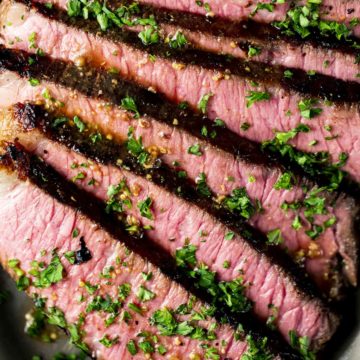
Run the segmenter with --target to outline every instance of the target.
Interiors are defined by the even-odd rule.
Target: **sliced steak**
[[[19,132],[15,135],[28,150],[41,157],[63,176],[77,183],[79,187],[88,191],[103,201],[110,201],[107,194],[110,187],[116,188],[124,179],[130,192],[127,196],[133,206],[124,207],[127,218],[131,217],[130,225],[136,224],[134,217],[145,227],[151,227],[148,236],[162,248],[172,254],[187,244],[197,247],[196,256],[200,264],[206,264],[210,270],[215,271],[220,281],[234,281],[241,273],[247,287],[246,295],[254,303],[253,312],[265,322],[272,314],[276,308],[276,325],[284,337],[289,341],[289,335],[291,331],[303,337],[307,337],[316,348],[330,337],[337,325],[337,319],[319,300],[304,293],[287,273],[276,264],[275,260],[266,255],[266,250],[253,246],[257,242],[250,243],[238,234],[234,234],[231,241],[226,239],[232,229],[222,225],[214,218],[197,207],[184,201],[152,183],[126,170],[109,165],[103,165],[90,162],[84,156],[77,154],[50,140],[38,132]],[[34,114],[33,108],[20,107],[16,112],[21,119],[14,118],[2,125],[10,131],[15,129],[11,124],[20,121],[20,125],[29,128],[29,124],[46,127],[46,118],[39,119],[28,114]],[[150,198],[151,214],[142,212],[141,205]],[[100,142],[98,145],[100,153],[104,145]],[[65,133],[58,138],[69,138]],[[49,131],[53,123],[50,118]],[[109,156],[103,155],[103,159],[109,159]]]
[[[295,5],[307,4],[307,0],[299,1],[295,0],[285,1],[284,4],[274,4],[271,11],[260,5],[266,3],[271,3],[271,1],[254,0],[256,1],[249,0],[240,2],[235,0],[228,0],[224,2],[220,0],[209,2],[210,10],[205,6],[197,3],[190,0],[178,2],[163,0],[141,0],[140,3],[153,5],[162,8],[166,8],[210,16],[218,16],[237,21],[252,18],[259,22],[266,23],[270,23],[274,21],[281,21],[285,19],[287,11]],[[349,24],[351,20],[355,19],[360,17],[360,11],[358,5],[357,0],[321,0],[320,14],[322,19]],[[353,30],[356,36],[360,36],[360,28],[357,24]],[[62,0],[65,4],[67,0]]]
[[[323,41],[317,41],[284,36],[274,27],[270,25],[262,25],[251,20],[244,22],[230,22],[221,18],[207,17],[191,13],[187,13],[144,5],[140,5],[133,17],[142,18],[154,18],[160,30],[160,34],[168,41],[176,37],[178,31],[185,35],[187,43],[204,50],[216,53],[227,54],[242,59],[249,59],[275,65],[279,65],[290,68],[296,68],[312,72],[320,73],[336,77],[343,80],[360,82],[360,65],[356,59],[359,52],[353,47],[341,43],[331,42],[327,39]],[[115,0],[107,2],[107,6],[115,10],[123,3]],[[59,0],[52,3],[66,10],[68,1]],[[145,28],[142,26],[129,26],[128,29],[139,32]]]
[[[201,15],[211,18],[216,17],[224,18],[235,21],[242,21],[250,18],[260,23],[268,24],[277,21],[281,21],[285,19],[287,13],[293,6],[298,5],[307,4],[306,0],[299,1],[295,0],[288,0],[283,3],[277,4],[271,1],[253,0],[240,1],[232,0],[221,1],[223,0],[210,1],[211,3],[200,2],[196,3],[191,0],[184,1],[152,0],[142,0],[138,3],[155,6],[160,9],[169,9]],[[349,24],[352,19],[360,18],[360,11],[358,7],[357,0],[321,0],[320,14],[322,19]],[[60,5],[66,9],[68,0],[57,0]],[[360,28],[357,24],[352,30],[358,36],[360,32]],[[272,4],[270,7],[262,6],[264,4]],[[127,3],[124,1],[119,1],[119,3]],[[39,1],[46,3],[46,0]]]
[[[347,154],[348,158],[344,168],[355,180],[359,182],[359,152],[357,139],[360,117],[357,99],[360,93],[358,83],[347,84],[317,75],[305,78],[299,75],[289,79],[283,77],[284,69],[274,68],[264,68],[254,63],[241,63],[239,59],[235,61],[226,61],[221,57],[200,55],[198,51],[189,50],[173,51],[161,45],[147,49],[132,32],[112,32],[110,38],[115,37],[116,41],[91,35],[94,32],[99,33],[97,24],[85,22],[88,33],[81,31],[82,21],[77,19],[68,19],[67,15],[59,15],[63,21],[68,21],[71,26],[48,18],[33,11],[29,11],[16,5],[18,19],[11,17],[11,26],[5,26],[2,34],[7,45],[16,48],[25,49],[34,52],[40,49],[58,59],[73,60],[81,64],[87,60],[99,65],[105,65],[109,68],[153,91],[159,91],[175,102],[186,101],[195,109],[206,94],[213,94],[204,109],[211,119],[221,118],[230,130],[249,139],[260,142],[274,138],[274,131],[290,131],[301,123],[307,124],[311,131],[299,133],[290,141],[297,149],[310,152],[329,151],[332,162],[336,164],[343,153]],[[328,98],[315,104],[308,99],[314,95]],[[330,104],[328,100],[354,100],[347,105],[339,101]],[[36,37],[35,44],[28,40],[29,33]],[[306,118],[316,116],[316,121],[309,122]],[[155,61],[147,51],[156,55]],[[69,46],[69,42],[79,46]]]
[[[192,355],[201,357],[210,352],[222,359],[236,359],[247,350],[246,342],[234,340],[234,332],[227,326],[220,325],[214,330],[213,321],[209,316],[205,321],[194,321],[182,323],[183,330],[176,331],[176,324],[190,319],[188,315],[171,315],[170,311],[174,311],[181,305],[185,314],[183,303],[188,305],[191,313],[200,312],[203,305],[180,286],[162,274],[158,268],[125,247],[129,235],[124,232],[119,242],[101,226],[87,217],[83,212],[92,201],[88,198],[81,198],[80,193],[62,186],[60,179],[36,159],[23,158],[17,150],[10,147],[9,153],[2,157],[3,164],[0,173],[1,222],[3,231],[0,242],[0,262],[17,281],[18,286],[36,299],[37,304],[46,302],[46,309],[52,322],[69,330],[73,341],[83,349],[90,350],[98,359],[142,359],[150,356],[155,359],[162,359],[165,351],[167,356],[181,358]],[[92,256],[84,262],[76,263],[80,238]],[[211,331],[216,339],[204,341],[204,333],[199,332],[200,327]],[[18,171],[18,177],[13,171],[10,156],[15,160]],[[191,329],[198,326],[198,337],[191,338]],[[151,317],[159,310],[156,323],[151,327]],[[96,214],[96,207],[92,206],[92,212]],[[83,206],[84,201],[89,204]]]
[[[212,143],[193,132],[197,128],[201,129],[201,118],[195,117],[190,121],[190,128],[183,126],[188,120],[175,108],[161,99],[152,106],[146,106],[155,116],[162,114],[160,121],[150,116],[134,119],[132,114],[109,104],[120,104],[124,95],[131,93],[132,88],[117,80],[116,75],[108,74],[90,76],[91,71],[83,69],[79,70],[71,65],[52,62],[43,57],[37,59],[35,64],[27,69],[28,57],[17,57],[15,64],[23,70],[31,71],[30,77],[43,76],[41,86],[33,86],[25,79],[8,70],[1,75],[1,106],[9,106],[14,102],[35,101],[42,102],[52,108],[62,105],[61,110],[70,116],[76,115],[92,126],[98,127],[105,133],[121,141],[127,138],[130,125],[134,128],[134,134],[137,138],[141,137],[145,147],[162,155],[163,160],[169,165],[178,164],[178,170],[185,170],[189,178],[195,182],[201,172],[205,174],[207,183],[214,193],[223,198],[237,188],[244,186],[253,203],[260,202],[263,211],[255,214],[250,220],[251,224],[265,233],[278,229],[284,239],[283,245],[300,261],[306,261],[307,269],[321,287],[333,297],[338,297],[342,282],[341,272],[352,284],[356,284],[357,257],[356,252],[357,245],[353,232],[353,223],[357,208],[352,200],[347,197],[324,193],[314,197],[325,205],[326,214],[314,215],[316,225],[321,225],[327,220],[335,216],[337,221],[314,241],[306,233],[314,226],[303,217],[305,206],[295,211],[284,211],[282,204],[304,204],[305,200],[316,188],[312,183],[296,177],[294,184],[287,189],[274,190],[274,185],[281,176],[282,171],[258,153],[252,144],[234,138],[236,157],[228,149],[233,146],[226,130],[222,137],[222,129],[215,128],[224,142]],[[175,113],[180,120],[179,125],[174,128],[166,122],[167,116]],[[200,157],[189,153],[188,149],[198,143],[202,153]],[[292,225],[298,214],[301,218],[302,227],[295,230]],[[148,102],[149,96],[140,96],[135,100],[138,105]],[[52,83],[58,79],[65,87]],[[343,262],[338,262],[338,254],[342,256]],[[88,77],[81,77],[79,73],[87,73]],[[336,270],[339,266],[343,269],[340,273]],[[105,95],[97,98],[99,94]],[[158,96],[153,94],[150,98]]]

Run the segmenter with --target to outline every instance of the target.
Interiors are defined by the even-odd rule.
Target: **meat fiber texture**
[[[212,119],[221,118],[229,129],[243,137],[259,142],[274,138],[274,131],[288,131],[303,123],[308,125],[312,131],[298,134],[291,142],[299,150],[310,152],[327,151],[334,163],[338,162],[339,155],[344,152],[348,155],[348,160],[342,169],[348,172],[354,181],[360,181],[360,149],[359,134],[360,112],[357,104],[330,104],[322,100],[316,107],[322,108],[323,112],[312,121],[302,118],[298,106],[305,96],[289,92],[280,87],[272,85],[260,85],[256,87],[244,79],[234,76],[227,76],[214,70],[176,63],[158,57],[155,62],[149,60],[149,55],[122,43],[115,43],[66,26],[58,22],[50,20],[17,4],[6,11],[6,2],[2,10],[4,27],[2,31],[3,42],[9,47],[36,52],[35,48],[29,44],[29,34],[36,32],[36,46],[54,58],[73,61],[81,57],[108,68],[116,68],[121,76],[139,83],[143,86],[164,94],[170,99],[177,102],[186,101],[195,109],[205,94],[213,94],[208,103],[207,114]],[[247,97],[251,91],[270,93],[270,100],[256,102],[247,108]],[[245,122],[250,126],[245,132],[241,127]]]
[[[294,3],[301,4],[306,4],[307,0],[299,1],[285,1],[284,4],[278,4],[274,5],[274,11],[269,11],[265,9],[259,9],[254,16],[250,16],[256,9],[257,5],[267,3],[271,3],[271,0],[245,0],[241,1],[233,0],[218,0],[209,2],[210,8],[210,13],[233,20],[244,20],[250,17],[257,21],[265,23],[270,23],[274,21],[280,21],[284,20],[286,13]],[[355,18],[360,16],[360,11],[356,0],[323,0],[321,11],[323,19],[341,22],[348,22]],[[151,4],[156,6],[185,11],[192,12],[205,15],[209,13],[204,6],[200,6],[190,0],[181,1],[161,0],[141,0],[140,2],[146,4]],[[358,34],[358,28],[355,33]],[[61,0],[65,2],[66,0]]]
[[[356,60],[356,56],[336,49],[324,49],[308,43],[296,44],[289,42],[284,39],[265,41],[250,36],[238,37],[217,37],[203,32],[193,31],[185,28],[163,24],[160,23],[160,28],[165,37],[172,38],[176,32],[180,30],[185,36],[189,43],[200,49],[220,54],[228,54],[240,59],[262,62],[266,64],[302,69],[306,72],[314,72],[334,77],[346,81],[351,81],[360,82],[359,74],[360,70],[360,65]],[[261,49],[260,54],[249,57],[246,45],[242,49],[241,42],[251,42],[251,47]],[[139,31],[143,29],[129,27],[129,30]]]
[[[358,75],[360,71],[360,65],[356,60],[356,56],[337,49],[325,49],[312,43],[304,42],[301,44],[297,43],[293,43],[285,37],[281,39],[273,39],[269,41],[258,39],[256,35],[251,33],[237,37],[231,36],[217,36],[211,35],[211,32],[201,31],[191,31],[193,24],[188,24],[186,28],[162,22],[158,23],[161,34],[165,37],[172,38],[177,31],[181,31],[185,36],[188,42],[198,48],[208,51],[220,54],[228,54],[240,59],[244,59],[262,62],[273,65],[278,65],[290,68],[297,68],[306,71],[313,71],[347,81],[351,81],[360,82]],[[249,57],[248,52],[248,47],[249,43],[253,47],[261,50],[259,54]],[[67,9],[67,1],[59,0],[55,0],[51,2],[65,10]],[[144,28],[140,26],[126,28],[126,29],[139,32]],[[39,3],[46,3],[46,0],[40,0]],[[202,20],[198,19],[198,21],[206,21],[205,18]]]
[[[221,151],[177,128],[171,128],[150,118],[133,119],[129,114],[117,107],[111,107],[99,100],[88,98],[81,94],[50,82],[42,82],[41,86],[34,87],[25,79],[19,78],[16,74],[5,71],[0,76],[0,106],[9,106],[15,102],[33,101],[44,102],[43,91],[47,89],[51,97],[65,104],[60,110],[71,116],[78,115],[87,123],[98,127],[106,134],[111,134],[114,138],[121,141],[126,138],[130,126],[134,127],[134,134],[137,138],[141,136],[145,148],[156,145],[159,150],[164,149],[162,158],[169,166],[175,161],[179,161],[182,169],[186,171],[189,178],[195,181],[201,172],[205,173],[208,186],[217,194],[222,195],[229,194],[235,188],[244,186],[254,203],[257,198],[264,208],[263,212],[255,214],[250,220],[251,224],[264,232],[279,228],[284,239],[284,246],[295,256],[301,250],[306,257],[307,270],[321,287],[327,287],[337,277],[335,273],[330,276],[338,254],[344,259],[343,272],[352,283],[356,284],[356,242],[352,233],[353,221],[356,208],[351,200],[342,196],[337,200],[335,207],[327,206],[328,216],[336,216],[337,221],[333,228],[328,228],[314,243],[304,232],[311,225],[303,223],[303,228],[296,231],[291,227],[295,214],[284,212],[280,207],[284,201],[290,203],[303,200],[306,196],[300,186],[294,186],[289,190],[275,190],[273,187],[281,174],[279,170],[252,164],[235,158],[230,154]],[[188,155],[187,148],[195,143],[199,143],[203,152],[202,156]],[[338,296],[337,282],[342,282],[341,278],[336,280],[332,296]],[[325,193],[326,201],[330,206],[334,199]],[[324,222],[324,215],[316,217],[319,222]],[[311,189],[311,183],[304,182],[301,184]],[[252,176],[257,180],[251,183],[248,176]],[[230,177],[234,181],[226,181]],[[53,103],[48,104],[51,108]]]
[[[98,359],[144,359],[144,354],[140,352],[132,358],[125,345],[131,340],[139,341],[138,333],[146,331],[158,336],[159,342],[168,349],[167,356],[181,357],[191,354],[203,356],[205,351],[200,346],[200,341],[181,336],[173,337],[160,335],[157,329],[149,325],[149,316],[158,309],[175,309],[180,305],[188,302],[191,295],[181,287],[164,276],[158,269],[135,254],[127,251],[124,245],[116,240],[82,214],[69,207],[58,202],[28,181],[21,181],[14,174],[0,169],[0,214],[2,233],[0,239],[0,262],[15,277],[14,270],[8,268],[8,260],[18,259],[22,270],[28,275],[34,261],[49,263],[52,251],[56,248],[66,274],[62,280],[48,288],[38,288],[31,286],[28,291],[29,295],[47,298],[47,308],[55,307],[63,312],[69,325],[77,322],[81,313],[86,314],[84,326],[85,335],[83,339]],[[125,283],[131,284],[132,292],[124,303],[123,308],[131,313],[132,319],[128,325],[125,321],[116,321],[106,329],[104,322],[109,315],[103,312],[86,313],[85,309],[96,295],[109,296],[114,300],[118,297],[117,287]],[[233,340],[234,333],[229,327],[220,325],[216,330],[221,358],[237,359],[246,351],[246,343]],[[77,250],[79,246],[78,240],[72,237],[75,228],[84,237],[86,244],[92,255],[92,259],[80,265],[71,265],[64,257],[64,253]],[[136,296],[141,285],[155,293],[156,297],[146,303],[141,304]],[[111,339],[119,337],[118,343],[108,349],[98,341],[106,335]],[[143,315],[137,314],[126,307],[131,301],[144,307]],[[100,286],[91,297],[83,286],[85,282]],[[101,279],[100,273],[112,266],[111,279]],[[145,282],[141,273],[153,273],[152,279]],[[154,352],[151,357],[157,360],[164,357]],[[195,302],[195,309],[199,309],[203,304]],[[202,326],[208,327],[211,321],[205,321]],[[77,301],[82,295],[86,301]],[[127,266],[122,266],[125,261]]]
[[[272,0],[213,0],[208,2],[210,12],[205,5],[205,1],[199,4],[196,1],[188,0],[175,1],[171,0],[140,0],[139,3],[151,5],[161,8],[165,8],[209,16],[217,16],[236,21],[246,20],[250,18],[261,23],[271,23],[274,21],[281,21],[285,19],[287,12],[293,4],[306,4],[307,0],[297,1],[287,0],[282,4],[274,4],[274,10],[270,11],[263,9],[258,9],[254,15],[251,14],[256,10],[257,5],[262,4],[271,4]],[[321,18],[325,20],[335,21],[347,24],[352,20],[360,17],[360,10],[357,0],[322,0],[321,12]],[[68,0],[57,0],[62,7],[66,8]],[[360,26],[354,27],[354,34],[359,37],[360,31]],[[45,0],[40,1],[45,2]]]
[[[250,18],[261,23],[271,23],[275,21],[281,21],[285,19],[287,11],[294,5],[307,4],[306,0],[295,1],[293,0],[287,0],[282,4],[274,4],[274,10],[270,11],[263,9],[258,9],[254,15],[253,14],[259,4],[267,4],[274,3],[270,0],[213,0],[208,3],[210,10],[204,5],[206,2],[197,3],[196,1],[188,0],[177,1],[169,0],[141,0],[140,3],[152,5],[160,8],[164,8],[203,15],[211,17],[217,16],[234,21],[239,21],[246,20]],[[348,24],[355,18],[360,18],[360,11],[357,0],[322,0],[320,10],[321,18],[325,20],[336,21],[342,23]],[[66,8],[68,0],[56,0],[62,8]],[[354,35],[360,36],[360,26],[357,25],[353,30]],[[39,0],[42,2],[46,2],[46,0]]]
[[[271,3],[271,0],[246,0],[242,1],[232,0],[217,0],[208,2],[211,10],[207,11],[205,6],[200,6],[195,2],[191,0],[178,1],[166,0],[141,0],[140,3],[149,4],[156,6],[210,16],[214,15],[236,21],[246,20],[250,18],[261,23],[271,23],[274,21],[281,21],[285,19],[287,11],[291,8],[292,4],[306,4],[307,0],[299,1],[285,1],[284,4],[274,4],[274,11],[269,11],[265,9],[259,9],[254,16],[250,15],[255,11],[258,4]],[[322,19],[344,23],[348,25],[352,19],[360,17],[360,11],[357,0],[323,0],[320,12]],[[354,36],[360,36],[360,28],[358,25],[353,29]],[[65,3],[67,0],[60,0]]]
[[[278,266],[271,263],[270,259],[253,248],[239,235],[235,235],[231,241],[226,240],[226,235],[230,230],[218,222],[212,217],[195,206],[188,203],[162,189],[143,178],[138,177],[128,171],[110,166],[104,166],[90,162],[84,157],[44,137],[36,131],[37,137],[30,133],[21,134],[20,131],[16,136],[26,149],[41,157],[63,176],[69,180],[73,179],[81,171],[85,176],[84,181],[76,181],[78,186],[93,194],[104,202],[108,200],[107,191],[110,185],[117,186],[124,178],[131,192],[132,209],[123,209],[128,215],[133,216],[144,225],[151,225],[154,229],[148,232],[148,237],[174,256],[176,250],[184,245],[185,238],[198,248],[196,255],[199,262],[208,265],[211,270],[216,272],[220,281],[229,281],[237,279],[241,273],[247,287],[247,296],[254,304],[253,312],[264,322],[274,313],[271,304],[277,309],[276,323],[279,330],[289,342],[289,332],[294,329],[298,335],[308,337],[312,344],[317,347],[329,338],[336,327],[337,322],[336,317],[325,308],[318,299],[310,297],[301,291],[285,271]],[[140,215],[136,205],[149,197],[152,199],[152,208],[153,220],[147,220]],[[85,168],[72,169],[72,164],[88,164]],[[95,179],[95,185],[88,185],[90,179]],[[225,270],[223,265],[226,260],[230,266]],[[12,125],[4,125],[8,130]]]

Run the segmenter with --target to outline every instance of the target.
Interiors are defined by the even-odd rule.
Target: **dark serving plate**
[[[25,321],[25,314],[31,309],[32,303],[30,299],[23,293],[18,292],[13,281],[9,277],[4,270],[0,268],[0,291],[8,290],[10,294],[9,298],[4,303],[0,305],[0,360],[31,360],[33,355],[39,355],[45,360],[51,360],[54,354],[60,352],[67,353],[76,351],[68,343],[65,336],[61,338],[54,343],[48,344],[34,340],[24,333]],[[324,355],[324,360],[360,360],[360,321],[359,317],[360,309],[360,291],[357,291],[343,307],[345,314],[341,329]]]
[[[38,355],[44,360],[51,360],[56,353],[77,353],[76,349],[69,345],[68,341],[65,335],[60,337],[55,343],[46,343],[35,340],[25,334],[24,330],[26,321],[24,316],[32,307],[32,301],[23,293],[17,290],[14,282],[4,270],[0,266],[0,291],[9,291],[9,296],[5,302],[0,305],[0,360],[31,360],[34,355]]]

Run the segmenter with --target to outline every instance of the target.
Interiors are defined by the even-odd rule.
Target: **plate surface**
[[[70,352],[74,350],[67,342],[65,338],[59,340],[55,343],[51,344],[46,344],[32,339],[24,333],[25,319],[26,312],[31,308],[32,304],[31,300],[23,293],[18,292],[13,282],[3,269],[0,268],[0,291],[6,290],[10,292],[10,296],[8,300],[0,306],[0,360],[31,360],[33,355],[41,355],[44,360],[51,360],[53,355],[58,352]],[[358,291],[343,308],[347,310],[341,329],[324,356],[324,360],[360,360],[360,322],[359,318],[360,302],[360,291]]]

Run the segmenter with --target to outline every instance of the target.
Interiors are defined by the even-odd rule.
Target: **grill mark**
[[[18,121],[25,130],[38,129],[52,140],[56,141],[77,152],[101,164],[119,167],[118,159],[121,159],[124,168],[166,190],[174,195],[191,203],[210,214],[216,219],[238,234],[260,254],[265,254],[271,262],[280,266],[283,270],[298,286],[305,294],[311,297],[323,297],[309,278],[304,274],[304,270],[299,268],[287,254],[272,246],[267,246],[267,240],[264,234],[252,227],[240,216],[232,213],[210,199],[200,196],[196,189],[196,185],[192,180],[179,178],[176,172],[158,159],[152,168],[146,169],[138,163],[136,158],[129,153],[125,145],[117,143],[104,137],[95,144],[88,138],[67,123],[55,128],[51,125],[57,116],[44,110],[43,107],[27,103],[14,105],[14,112]],[[212,198],[217,197],[212,193]],[[181,187],[181,192],[177,191]]]
[[[32,78],[57,83],[62,86],[78,91],[88,97],[100,99],[111,103],[116,106],[120,104],[122,99],[126,96],[130,96],[134,99],[140,114],[149,116],[172,127],[174,118],[179,119],[177,127],[203,140],[208,141],[212,145],[225,151],[245,161],[266,166],[277,166],[274,161],[266,159],[260,150],[257,143],[239,136],[226,128],[214,127],[214,122],[202,115],[187,109],[183,110],[160,94],[155,94],[121,78],[117,75],[98,69],[94,69],[86,66],[79,68],[70,63],[59,60],[54,60],[45,56],[31,55],[23,51],[6,49],[0,45],[0,68],[16,72],[22,77]],[[216,139],[201,137],[201,130],[203,126],[217,131]],[[30,66],[28,60],[31,56],[36,61]]]
[[[196,289],[190,281],[184,278],[182,274],[175,269],[175,264],[174,259],[150,241],[142,233],[140,242],[138,237],[128,234],[123,225],[115,217],[105,214],[105,208],[103,203],[83,190],[79,189],[76,185],[63,179],[55,170],[35,156],[32,156],[24,151],[19,145],[8,144],[5,154],[0,156],[0,165],[13,171],[16,170],[20,175],[23,180],[29,179],[35,185],[61,203],[71,207],[85,215],[92,221],[100,226],[109,233],[116,239],[120,239],[127,247],[156,266],[166,275],[171,279],[178,282],[193,293],[200,299],[204,301],[209,301],[208,296],[203,292]],[[237,314],[236,317],[228,313],[221,307],[217,306],[217,312],[215,316],[218,321],[223,317],[227,319],[231,325],[235,327],[240,321],[246,332],[250,333],[257,339],[267,336],[269,340],[268,344],[273,354],[278,354],[282,360],[301,360],[301,356],[295,353],[285,341],[277,334],[268,330],[255,319],[246,314]]]
[[[204,51],[188,46],[184,48],[176,49],[171,49],[168,45],[163,43],[155,44],[149,47],[145,46],[138,37],[137,33],[124,29],[109,29],[105,32],[100,31],[97,21],[92,19],[85,20],[80,18],[70,18],[65,11],[55,8],[49,9],[44,5],[30,1],[30,6],[28,0],[16,0],[19,2],[24,3],[33,8],[43,15],[49,18],[54,19],[71,27],[80,30],[108,39],[115,42],[123,43],[132,48],[151,54],[155,55],[161,58],[190,65],[194,65],[208,69],[223,72],[229,72],[233,75],[268,85],[279,86],[289,92],[296,92],[304,95],[321,98],[340,103],[344,102],[349,103],[360,101],[360,84],[354,81],[345,81],[321,74],[317,74],[309,76],[305,71],[295,68],[291,68],[293,75],[291,79],[285,78],[283,74],[287,68],[279,65],[266,65],[253,61],[238,59],[225,55],[216,54]]]
[[[170,101],[160,94],[156,94],[121,78],[116,74],[86,66],[79,68],[68,62],[52,59],[46,56],[36,56],[20,50],[10,50],[0,45],[0,69],[14,71],[22,77],[31,78],[52,82],[73,90],[78,91],[88,97],[102,100],[116,106],[120,104],[124,96],[133,96],[141,115],[147,115],[173,128],[173,118],[179,119],[176,127],[219,149],[231,154],[239,160],[258,165],[292,171],[300,178],[309,178],[315,183],[326,186],[330,183],[326,175],[313,175],[306,172],[297,164],[289,158],[276,154],[265,152],[261,149],[261,145],[251,140],[241,137],[230,130],[222,127],[214,127],[214,122],[205,116],[188,109],[183,110],[176,104]],[[351,180],[346,174],[338,190],[347,193],[355,198],[359,198],[360,189],[358,184]],[[217,134],[215,138],[201,136],[201,130],[203,126],[216,130]],[[35,59],[34,65],[29,65],[29,57]]]
[[[168,9],[147,4],[138,4],[140,11],[138,15],[145,18],[152,14],[157,23],[178,26],[191,31],[204,33],[219,37],[242,38],[256,39],[264,41],[283,41],[295,45],[311,44],[312,46],[327,49],[335,49],[344,53],[357,55],[359,51],[352,47],[345,41],[336,39],[331,36],[328,37],[320,34],[316,29],[312,29],[312,33],[308,38],[304,39],[297,34],[293,36],[287,36],[270,24],[262,23],[249,19],[242,21],[234,21],[216,16],[212,17],[208,17],[203,15],[177,10]],[[132,3],[130,1],[112,0],[106,3],[110,9],[115,9],[123,5],[128,5]],[[359,40],[355,37],[349,37],[354,41]]]

